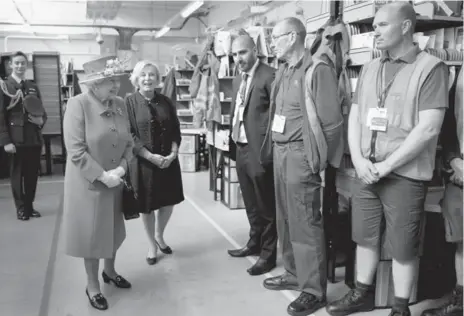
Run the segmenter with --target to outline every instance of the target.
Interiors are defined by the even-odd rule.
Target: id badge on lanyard
[[[375,131],[386,132],[388,127],[388,124],[387,109],[383,108],[379,108],[377,107],[375,108],[370,108],[367,116],[367,120],[366,124],[368,128],[369,127],[371,131]]]
[[[377,107],[373,108],[370,108],[367,117],[366,126],[372,131],[382,132],[386,132],[388,128],[388,111],[385,107],[385,102],[388,92],[392,85],[397,74],[398,74],[402,67],[396,72],[392,79],[391,79],[384,88],[385,78],[385,63],[382,63],[380,74],[380,78],[378,78],[377,83],[377,90],[378,100]]]

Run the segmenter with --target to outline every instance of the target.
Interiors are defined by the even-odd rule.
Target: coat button
[[[109,116],[112,114],[108,113],[106,115],[107,117],[111,117]]]
[[[117,161],[114,159],[112,159],[112,162],[115,163]]]
[[[115,144],[113,144],[114,149],[117,145]]]

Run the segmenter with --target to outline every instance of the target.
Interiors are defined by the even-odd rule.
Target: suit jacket
[[[248,144],[259,161],[261,147],[264,141],[269,120],[269,116],[271,89],[272,84],[274,80],[275,69],[263,63],[259,63],[252,78],[250,86],[245,97],[245,107],[243,115],[243,122]],[[230,115],[230,129],[232,133],[236,103],[236,99],[241,83],[241,75],[235,77],[233,84],[233,88],[232,103]],[[229,151],[231,159],[236,160],[236,145],[230,136],[229,143]]]
[[[43,141],[41,130],[47,119],[47,114],[44,112],[43,119],[43,125],[40,127],[28,121],[28,114],[24,112],[22,100],[11,109],[7,110],[11,100],[11,98],[4,94],[1,88],[0,90],[0,146],[4,146],[10,143],[17,145],[42,145]],[[9,76],[5,82],[9,93],[13,95],[15,94],[17,90],[21,89],[20,85],[13,77]],[[25,90],[33,93],[37,93],[37,97],[41,98],[40,92],[36,84],[29,80],[25,80]]]

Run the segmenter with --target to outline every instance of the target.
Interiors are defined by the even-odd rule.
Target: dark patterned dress
[[[150,152],[164,156],[168,156],[171,151],[172,142],[176,142],[179,147],[181,139],[180,125],[177,116],[175,108],[170,99],[165,96],[157,93],[152,100],[147,100],[138,92],[128,97],[126,102],[130,106],[132,106],[136,117],[137,127],[132,126],[134,121],[131,122],[131,130],[138,131],[142,136],[138,137],[138,141],[142,140],[145,146]],[[179,160],[176,158],[167,169],[161,169],[150,162],[139,156],[137,165],[138,171],[137,191],[144,204],[140,213],[147,213],[165,206],[176,205],[184,200],[183,188],[181,172]]]

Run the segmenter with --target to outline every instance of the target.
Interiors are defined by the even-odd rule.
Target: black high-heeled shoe
[[[102,275],[103,280],[105,283],[109,283],[112,282],[116,287],[121,288],[131,288],[131,283],[128,281],[123,277],[119,275],[117,275],[114,279],[110,278],[103,270]]]
[[[157,241],[156,242],[156,243],[162,253],[167,254],[172,254],[173,252],[171,248],[171,247],[168,246],[164,248],[161,247]]]
[[[108,309],[108,303],[106,299],[101,292],[91,297],[90,296],[87,287],[86,290],[86,294],[92,307],[99,310],[104,310]]]

